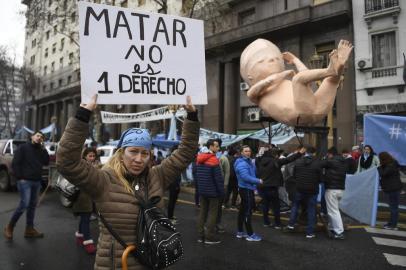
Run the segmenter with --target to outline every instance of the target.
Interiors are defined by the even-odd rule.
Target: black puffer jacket
[[[294,176],[296,183],[296,190],[299,192],[311,194],[318,194],[319,190],[319,186],[321,171],[320,163],[315,157],[309,156],[305,156],[297,160],[296,159],[294,170]]]
[[[259,158],[256,163],[257,167],[257,177],[263,180],[263,187],[276,187],[283,186],[283,175],[281,169],[282,166],[289,163],[294,161],[300,157],[302,157],[300,153],[293,154],[287,158],[281,159],[277,159],[272,156],[270,151],[266,151],[260,160]]]
[[[324,160],[319,163],[321,167],[326,169],[326,173],[324,178],[325,180],[325,188],[328,189],[337,189],[344,190],[345,188],[345,182],[346,174],[349,170],[347,161],[341,156],[337,155],[330,159]]]
[[[378,167],[378,169],[380,177],[380,184],[384,192],[387,192],[398,191],[402,189],[402,184],[400,178],[399,165],[396,160],[392,163],[388,164],[384,166],[382,165]]]
[[[15,153],[12,162],[12,168],[15,175],[17,179],[21,180],[21,179],[33,181],[41,181],[42,177],[42,167],[49,165],[49,156],[47,150],[39,144],[28,142],[20,146]]]

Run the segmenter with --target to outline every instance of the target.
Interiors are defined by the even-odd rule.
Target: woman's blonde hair
[[[132,194],[134,193],[134,191],[125,177],[127,173],[127,169],[126,169],[122,160],[123,152],[124,152],[124,148],[119,148],[113,155],[109,160],[103,167],[104,168],[108,168],[113,170],[117,175],[119,180],[123,185],[128,192]]]

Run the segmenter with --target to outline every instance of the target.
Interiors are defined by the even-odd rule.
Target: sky
[[[18,13],[26,10],[26,5],[21,4],[21,0],[0,0],[0,46],[7,46],[9,53],[10,57],[16,56],[16,63],[21,66],[23,62],[24,49],[25,35],[25,17]]]

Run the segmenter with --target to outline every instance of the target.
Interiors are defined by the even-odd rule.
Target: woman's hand
[[[91,101],[87,104],[85,104],[81,103],[80,106],[90,111],[93,111],[97,106],[97,94],[96,94],[92,96]]]
[[[195,107],[192,103],[191,97],[189,96],[187,96],[186,99],[186,105],[184,105],[185,110],[188,112],[196,112],[196,108]]]

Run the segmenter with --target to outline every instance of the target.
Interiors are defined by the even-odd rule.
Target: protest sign
[[[105,111],[101,111],[101,116],[102,122],[106,124],[119,123],[129,123],[144,122],[168,119],[172,118],[173,114],[167,106],[155,109],[137,113],[114,113]],[[176,112],[176,116],[181,117],[187,112],[184,109],[180,109]]]
[[[384,151],[388,152],[402,165],[406,165],[406,154],[404,147],[406,144],[406,117],[390,115],[383,115],[366,114],[364,117],[364,136],[366,145],[371,145],[376,153],[379,153]]]
[[[143,12],[136,10],[81,1],[79,4],[80,65],[81,73],[82,103],[87,103],[94,94],[98,94],[98,104],[185,104],[187,95],[191,96],[194,104],[207,104],[205,71],[204,40],[203,21],[188,18]]]

